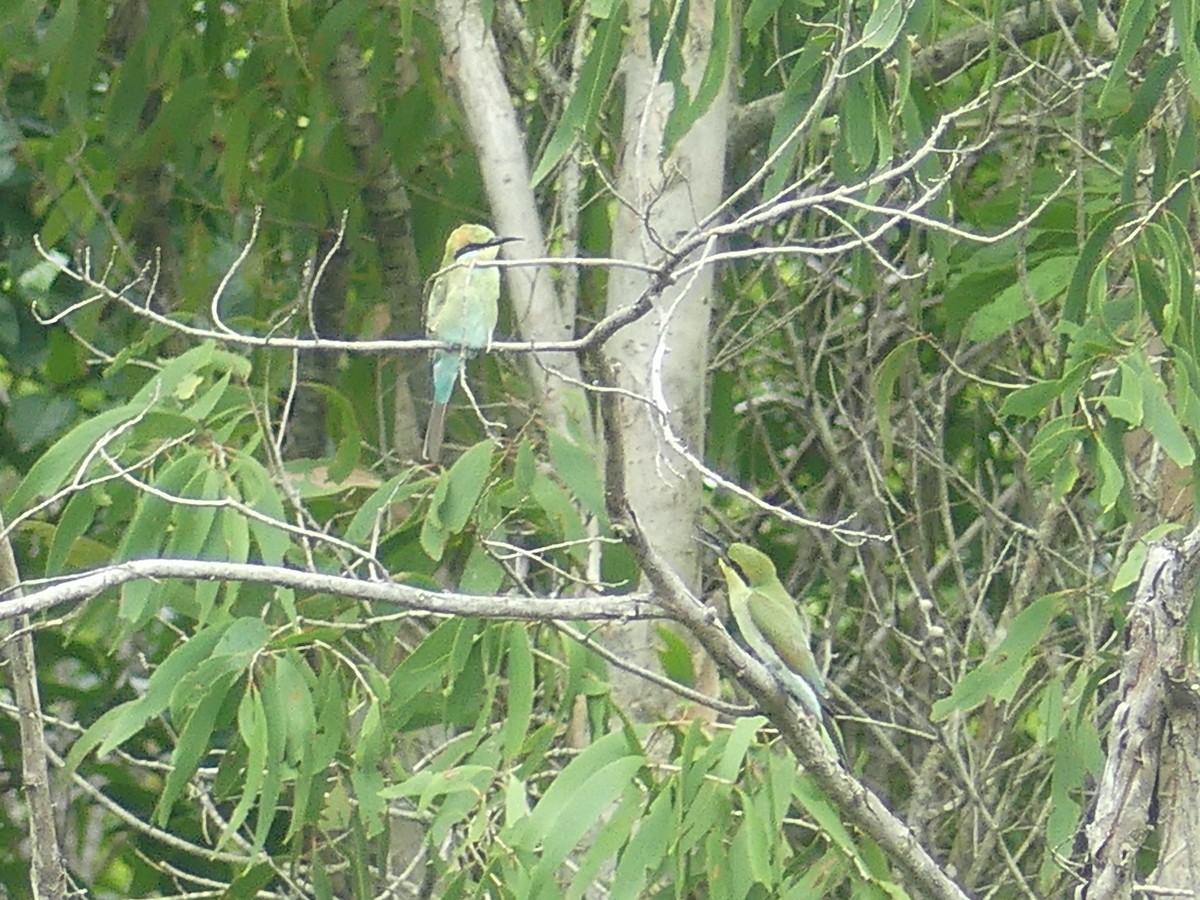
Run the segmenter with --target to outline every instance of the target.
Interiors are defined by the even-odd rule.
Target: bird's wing
[[[441,325],[441,319],[446,305],[447,293],[447,282],[446,275],[442,275],[433,279],[426,290],[424,307],[423,326],[425,333],[433,337]]]
[[[826,687],[810,646],[811,636],[807,621],[780,584],[778,591],[767,588],[757,587],[749,590],[746,604],[750,619],[781,660],[790,670],[803,676],[822,697],[826,694]]]
[[[738,572],[721,560],[718,561],[727,582],[730,608],[744,643],[765,663],[770,661],[772,651],[771,646],[751,613],[749,602],[753,595],[753,589],[743,581]]]

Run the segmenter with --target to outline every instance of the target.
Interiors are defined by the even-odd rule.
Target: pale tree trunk
[[[621,208],[614,223],[613,258],[660,266],[666,258],[664,248],[695,228],[721,201],[729,107],[728,72],[717,98],[674,148],[666,149],[664,132],[674,92],[650,49],[648,0],[641,0],[630,8],[630,31],[622,65],[626,98],[618,192],[635,209]],[[506,85],[498,49],[474,1],[444,0],[438,4],[439,25],[447,48],[448,72],[458,91],[498,232],[523,239],[505,248],[506,258],[519,261],[544,255],[544,234],[532,189],[525,140]],[[693,451],[701,452],[705,423],[705,383],[712,271],[707,268],[661,294],[649,316],[618,332],[606,345],[608,360],[620,374],[620,386],[642,398],[660,397],[668,408],[672,428]],[[627,483],[640,524],[655,536],[658,551],[696,585],[699,559],[692,533],[701,498],[699,476],[665,444],[651,405],[627,406]],[[545,424],[590,446],[595,442],[581,394],[571,386],[580,378],[578,361],[568,354],[532,354],[528,370]],[[576,311],[556,295],[548,271],[524,267],[505,270],[520,336],[540,342],[572,337]],[[708,62],[716,11],[710,2],[690,4],[683,51],[687,67],[684,83],[695,93]],[[653,627],[642,623],[624,623],[610,629],[605,641],[617,654],[642,667],[655,668]],[[673,699],[648,690],[644,680],[613,671],[617,704],[638,716],[662,714]],[[628,308],[652,286],[646,274],[616,267],[609,272],[608,314]],[[703,681],[715,680],[712,668],[701,671]]]
[[[630,5],[630,26],[622,67],[625,89],[622,157],[618,191],[623,200],[613,228],[613,257],[637,262],[662,263],[664,251],[717,207],[721,199],[729,112],[729,59],[721,92],[711,106],[667,155],[663,137],[673,101],[674,87],[664,79],[650,43],[650,0],[638,0]],[[708,267],[663,292],[650,313],[609,340],[605,350],[622,388],[641,398],[664,397],[673,431],[698,455],[702,453],[705,424],[705,394],[713,271]],[[700,475],[666,444],[651,403],[625,403],[626,486],[639,523],[661,554],[695,589],[698,582],[698,548],[693,535],[701,500]],[[715,17],[714,3],[706,0],[689,4],[684,54],[687,70],[683,80],[694,93],[708,62]],[[643,666],[654,666],[654,629],[649,623],[629,623],[609,630],[608,645]],[[618,677],[615,683],[618,704],[636,713],[662,713],[669,699],[635,678]],[[633,303],[650,285],[645,273],[619,268],[609,275],[608,310],[610,314]]]

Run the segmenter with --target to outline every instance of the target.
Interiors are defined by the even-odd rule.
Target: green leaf
[[[236,676],[232,673],[227,673],[209,685],[208,692],[184,725],[171,758],[171,766],[155,809],[154,820],[160,825],[166,825],[173,807],[202,760],[210,751],[210,742],[217,717]]]
[[[264,848],[277,812],[277,808],[283,785],[286,748],[288,710],[283,706],[281,693],[272,681],[273,673],[267,677],[265,688],[258,694],[262,712],[266,741],[266,753],[260,801],[257,812],[253,847],[256,852]]]
[[[173,716],[181,716],[188,710],[195,708],[209,692],[213,681],[227,674],[240,676],[266,644],[269,633],[265,624],[258,617],[244,617],[231,622],[207,658],[179,677],[171,693],[169,707]]]
[[[1126,111],[1112,120],[1109,129],[1109,134],[1116,137],[1131,137],[1140,133],[1157,107],[1164,92],[1179,64],[1179,54],[1170,54],[1154,61],[1146,71],[1144,79],[1135,92],[1129,107]]]
[[[1167,399],[1164,387],[1155,375],[1147,370],[1141,380],[1145,413],[1145,427],[1173,461],[1179,466],[1185,468],[1191,466],[1195,459],[1195,450],[1179,423]]]
[[[167,503],[169,511],[170,531],[166,534],[167,540],[161,556],[174,559],[198,559],[216,520],[218,511],[216,506]],[[194,460],[200,468],[179,493],[183,498],[210,501],[217,500],[224,485],[220,474],[206,465],[204,460],[198,458]],[[166,515],[159,520],[159,532],[167,519]]]
[[[752,0],[743,18],[743,30],[748,34],[756,34],[766,26],[771,17],[775,15],[783,3],[783,0]]]
[[[1200,50],[1196,43],[1196,31],[1197,25],[1195,4],[1190,0],[1171,0],[1170,4],[1171,16],[1176,32],[1183,37],[1178,43],[1180,57],[1185,74],[1184,83],[1188,86],[1194,101],[1200,100],[1200,80]]]
[[[538,469],[532,486],[531,494],[535,502],[546,514],[551,523],[551,527],[567,541],[579,541],[587,536],[579,510],[568,492],[561,487],[546,471]]]
[[[415,812],[421,813],[429,809],[436,800],[462,793],[476,799],[485,795],[496,773],[492,766],[469,764],[449,767],[438,771],[424,769],[402,782],[382,788],[380,795],[385,799],[419,798],[415,806]]]
[[[212,384],[207,387],[200,396],[183,410],[184,415],[198,422],[202,422],[206,420],[224,397],[231,379],[231,373],[225,372]],[[186,397],[177,390],[175,399],[190,400],[196,390],[205,384],[206,380],[197,376],[192,376],[197,379],[193,390],[189,391]]]
[[[535,473],[535,458],[531,442],[526,438],[520,442],[513,467],[513,484],[516,491],[523,496],[528,495],[531,489]]]
[[[294,764],[299,763],[316,732],[316,720],[315,703],[302,663],[294,651],[274,656],[274,667],[263,692],[270,691],[275,695],[268,703],[273,703],[287,712],[285,720],[287,727],[286,758]]]
[[[578,444],[555,431],[549,431],[548,440],[550,461],[555,473],[564,482],[584,508],[601,520],[606,521],[604,490],[600,477],[599,464],[594,451]]]
[[[801,806],[815,821],[825,835],[851,859],[858,858],[859,854],[857,845],[847,829],[840,811],[832,805],[824,794],[810,777],[806,775],[797,779],[794,786],[794,796]]]
[[[244,563],[248,561],[250,548],[250,532],[247,518],[241,512],[228,508],[220,509],[218,520],[218,526],[210,536],[209,544],[202,552],[206,559],[220,559],[236,563]],[[236,587],[236,583],[231,583],[230,587]]]
[[[1078,325],[1082,322],[1086,310],[1090,287],[1094,277],[1101,268],[1101,261],[1106,252],[1108,242],[1113,233],[1139,214],[1139,209],[1132,204],[1126,204],[1113,210],[1102,217],[1090,233],[1079,256],[1063,305],[1062,317],[1065,322]]]
[[[1158,6],[1149,0],[1130,0],[1122,4],[1117,33],[1117,49],[1108,78],[1098,100],[1099,108],[1107,110],[1112,109],[1126,92],[1130,71],[1130,63],[1141,48]]]
[[[393,477],[372,492],[357,508],[344,534],[345,540],[360,545],[368,543],[376,530],[385,521],[388,508],[402,503],[414,494],[428,488],[430,480],[422,478],[413,480],[414,473],[410,470]]]
[[[133,403],[88,418],[58,440],[31,468],[7,502],[5,509],[5,518],[10,521],[37,498],[50,496],[74,475],[86,456],[91,453],[106,435],[143,413],[145,408]]]
[[[771,849],[777,842],[775,835],[770,833],[764,815],[755,795],[743,795],[741,825],[736,829],[728,856],[728,866],[722,867],[728,874],[738,896],[748,892],[753,884],[758,884],[770,889],[776,885],[777,879],[771,863]]]
[[[341,745],[346,733],[349,702],[342,684],[339,666],[326,666],[319,674],[313,696],[317,713],[316,722],[303,747],[297,773],[293,821],[288,834],[304,825],[315,825],[318,817],[329,812],[329,805],[325,803],[323,794],[328,784],[326,773]]]
[[[1113,416],[1126,422],[1135,427],[1141,425],[1144,411],[1141,378],[1150,374],[1143,366],[1136,367],[1127,359],[1119,364],[1120,380],[1120,389],[1117,395],[1106,394],[1101,396],[1100,400]]]
[[[448,666],[454,648],[463,632],[469,632],[468,640],[473,639],[478,629],[478,621],[459,618],[450,618],[441,623],[396,667],[389,680],[389,706],[393,712],[387,723],[394,731],[404,727],[416,710],[413,700],[421,693],[428,691],[448,677]]]
[[[719,763],[712,771],[716,776],[730,782],[736,781],[744,759],[759,730],[769,722],[763,716],[746,716],[738,719],[728,736]]]
[[[876,0],[871,16],[863,27],[861,43],[865,48],[882,50],[890,47],[898,35],[904,19],[904,0]]]
[[[270,629],[260,618],[247,616],[234,620],[224,632],[220,640],[212,651],[212,657],[228,657],[231,667],[242,668],[250,664],[256,654],[264,648],[270,636]]]
[[[1031,477],[1038,480],[1046,478],[1060,461],[1073,451],[1075,444],[1087,437],[1088,433],[1087,428],[1075,424],[1071,416],[1062,416],[1051,420],[1041,427],[1035,437],[1029,452],[1028,470]]]
[[[842,139],[841,148],[845,150],[840,166],[849,175],[863,173],[873,160],[876,145],[874,87],[871,70],[861,70],[846,79],[844,86],[843,106],[839,118]]]
[[[160,714],[167,708],[171,695],[180,679],[210,655],[212,649],[223,635],[227,626],[217,626],[201,631],[175,648],[149,678],[144,696],[114,708],[105,713],[78,738],[68,754],[65,766],[67,773],[75,771],[82,759],[94,748],[99,747],[98,756],[104,756],[141,729],[149,719]]]
[[[1084,755],[1076,741],[1076,730],[1068,728],[1060,731],[1060,737],[1054,749],[1049,796],[1050,803],[1046,826],[1046,836],[1048,851],[1041,875],[1043,884],[1048,888],[1062,873],[1055,860],[1071,854],[1072,844],[1077,835],[1083,808],[1078,800],[1089,777],[1100,772],[1090,772],[1083,759]]]
[[[240,737],[247,747],[246,777],[238,803],[228,818],[218,843],[218,849],[224,847],[233,834],[245,821],[252,805],[262,788],[267,766],[268,752],[268,736],[266,730],[266,716],[261,697],[252,685],[248,685],[242,696],[238,711],[238,726]]]
[[[879,431],[882,450],[882,469],[885,473],[891,470],[894,441],[891,420],[891,413],[894,388],[900,376],[915,358],[918,339],[914,338],[902,342],[889,352],[880,365],[873,379],[873,388],[877,425]]]
[[[534,663],[531,643],[527,626],[522,622],[509,623],[509,634],[507,664],[508,677],[507,694],[508,710],[501,730],[504,761],[511,761],[523,746],[531,721],[534,699]]]
[[[591,778],[613,763],[622,763],[636,772],[645,762],[640,754],[632,753],[628,736],[622,731],[613,731],[593,743],[568,764],[548,788],[530,815],[502,832],[511,845],[532,849],[538,847],[564,816]]]
[[[971,710],[990,698],[1003,702],[1010,701],[1023,680],[1028,667],[1035,661],[1028,658],[1032,650],[1037,646],[1053,618],[1062,608],[1072,594],[1066,591],[1041,597],[1015,617],[1009,626],[1007,634],[998,646],[991,649],[983,661],[973,670],[964,675],[954,687],[949,697],[940,699],[933,704],[931,719],[936,722],[942,721],[954,712]]]
[[[1182,529],[1182,525],[1175,523],[1165,523],[1154,527],[1145,535],[1137,540],[1132,546],[1113,579],[1111,591],[1115,593],[1136,583],[1141,573],[1149,547],[1154,542],[1169,534]]]
[[[484,545],[477,542],[472,544],[470,552],[458,585],[458,592],[482,596],[490,596],[499,592],[506,576],[505,570],[492,556]]]
[[[328,12],[321,20],[309,41],[309,51],[315,60],[322,60],[328,65],[333,65],[338,45],[347,34],[354,29],[369,6],[368,0],[340,0],[328,8]]]
[[[590,139],[599,129],[601,104],[607,94],[619,60],[624,34],[624,4],[620,3],[620,8],[598,21],[588,55],[581,70],[576,87],[531,176],[531,187],[537,187],[565,156],[578,138]]]
[[[678,101],[669,114],[663,142],[664,155],[671,153],[677,144],[709,110],[722,89],[730,70],[729,60],[734,41],[734,30],[731,0],[714,0],[703,8],[712,9],[713,20],[709,29],[708,53],[705,62],[705,68],[699,83],[690,99],[680,104],[678,98],[687,94],[686,88],[682,91],[678,90],[684,83],[677,83],[676,97]]]
[[[695,685],[695,675],[691,647],[688,642],[667,625],[657,624],[654,631],[662,645],[656,648],[656,653],[664,675],[677,683],[690,686]]]
[[[763,186],[762,193],[763,198],[776,197],[789,181],[796,164],[795,148],[802,147],[803,135],[795,132],[798,126],[808,115],[811,130],[818,129],[823,109],[813,109],[814,93],[818,77],[830,59],[829,49],[834,39],[835,28],[826,28],[808,37],[788,75],[779,110],[775,118],[767,154],[779,156]],[[791,144],[791,152],[780,151],[786,144]],[[827,25],[830,17],[828,13],[823,21]]]
[[[598,816],[599,826],[598,832],[589,836],[587,848],[577,866],[565,896],[569,900],[581,900],[594,890],[602,872],[623,846],[627,845],[636,822],[640,819],[644,806],[642,793],[627,782],[626,789],[621,794],[616,810],[605,810]]]
[[[649,873],[658,872],[667,860],[667,852],[674,838],[675,818],[671,792],[663,791],[652,802],[646,815],[636,824],[636,828],[618,862],[611,890],[612,900],[634,900],[646,896],[645,890]]]
[[[232,881],[226,891],[220,896],[219,900],[254,900],[261,896],[259,892],[265,888],[277,877],[275,867],[271,861],[267,861],[249,867]]]
[[[43,297],[48,293],[53,284],[62,273],[61,267],[70,262],[69,257],[59,251],[55,250],[49,253],[51,259],[42,259],[23,271],[17,278],[17,284],[25,294]]]
[[[1096,456],[1098,464],[1099,487],[1097,498],[1100,508],[1107,511],[1115,505],[1125,487],[1125,479],[1121,465],[1117,460],[1105,440],[1099,438],[1096,442]]]
[[[421,546],[435,562],[441,559],[448,536],[462,532],[481,495],[492,466],[494,449],[491,441],[486,440],[478,443],[464,452],[438,482],[421,533]]]
[[[977,342],[982,342],[993,339],[1030,316],[1032,312],[1030,304],[1043,305],[1057,296],[1068,287],[1076,262],[1076,256],[1060,256],[1047,259],[1029,272],[1026,283],[1017,283],[1005,289],[990,302],[971,316],[966,329],[967,338]]]
[[[790,799],[793,794],[795,782],[799,775],[793,759],[789,756],[770,752],[767,762],[767,789],[772,799],[771,823],[776,831],[782,830],[784,819],[790,807]]]
[[[1025,419],[1031,419],[1041,414],[1046,407],[1058,397],[1062,389],[1061,381],[1056,380],[1051,381],[1039,381],[1016,390],[1007,396],[1001,405],[999,412],[1000,416],[1014,416]]]
[[[371,702],[363,719],[355,752],[355,765],[351,770],[351,779],[357,803],[357,811],[367,838],[376,838],[383,830],[387,802],[381,795],[384,785],[382,773],[379,769],[379,759],[384,748],[384,737],[380,729],[379,703]]]
[[[557,870],[571,852],[616,800],[632,789],[631,782],[646,763],[641,755],[630,755],[612,760],[589,776],[569,797],[555,798],[565,801],[554,815],[539,816],[540,802],[526,822],[543,822],[548,828],[539,836],[542,849],[541,857],[532,875],[534,889],[530,895],[538,895],[553,884]],[[560,780],[568,774],[569,766],[560,776]]]
[[[67,571],[68,557],[75,544],[93,524],[98,508],[95,491],[91,490],[84,490],[77,493],[68,501],[55,529],[52,543],[47,557],[46,568],[46,575],[60,574]]]

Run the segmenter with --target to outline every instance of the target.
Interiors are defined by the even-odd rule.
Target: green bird
[[[477,224],[464,224],[455,229],[447,239],[440,269],[429,292],[425,312],[426,329],[429,337],[455,345],[457,349],[433,351],[433,403],[423,445],[423,457],[430,461],[438,461],[444,434],[445,412],[466,357],[490,346],[497,322],[500,287],[499,269],[492,267],[477,267],[478,263],[496,260],[501,245],[518,238],[499,237],[488,227]]]
[[[727,549],[728,556],[745,577],[746,581],[722,559],[719,563],[727,584],[731,610],[746,644],[770,672],[809,713],[821,720],[821,698],[828,697],[828,690],[810,647],[810,629],[805,616],[778,578],[774,564],[767,555],[746,544],[734,543]]]

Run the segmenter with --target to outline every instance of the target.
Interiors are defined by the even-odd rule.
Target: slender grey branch
[[[67,577],[57,583],[22,595],[15,589],[0,594],[0,622],[92,597],[104,590],[141,578],[267,583],[299,590],[333,594],[363,601],[388,603],[410,610],[437,614],[478,616],[486,618],[530,620],[557,619],[624,621],[665,617],[649,593],[615,596],[548,599],[496,596],[477,596],[440,592],[393,583],[376,582],[274,566],[207,561],[150,559],[126,562]]]
[[[30,880],[32,895],[39,900],[59,900],[66,896],[67,882],[55,821],[55,803],[50,782],[47,761],[48,748],[42,724],[34,643],[26,618],[16,615],[3,618],[17,618],[15,635],[13,625],[0,622],[0,649],[9,674],[12,693],[19,711],[18,720],[21,760],[21,787],[29,814]],[[20,595],[19,574],[10,542],[4,537],[0,542],[0,586],[10,588],[4,593]],[[4,522],[0,518],[0,532]]]
[[[153,295],[156,276],[152,265],[148,265],[128,284],[117,289],[94,277],[85,269],[74,269],[42,246],[36,235],[33,242],[40,254],[63,274],[93,292],[91,296],[52,316],[42,316],[37,309],[32,310],[43,325],[55,324],[68,314],[100,301],[118,302],[133,314],[178,333],[201,340],[212,340],[239,346],[312,351],[384,354],[425,352],[438,349],[454,349],[456,345],[432,339],[390,339],[368,340],[319,337],[300,338],[282,334],[255,334],[191,325],[158,312],[148,303],[137,303],[130,294],[136,288],[143,288],[148,297]],[[603,318],[579,338],[551,341],[492,341],[488,351],[512,353],[577,352],[601,345],[622,328],[645,315],[651,309],[651,301],[674,277],[666,269],[606,259],[573,259],[540,258],[532,260],[503,260],[481,263],[484,267],[507,268],[534,267],[553,264],[606,266],[611,265],[631,266],[654,274],[649,290],[629,305]]]

